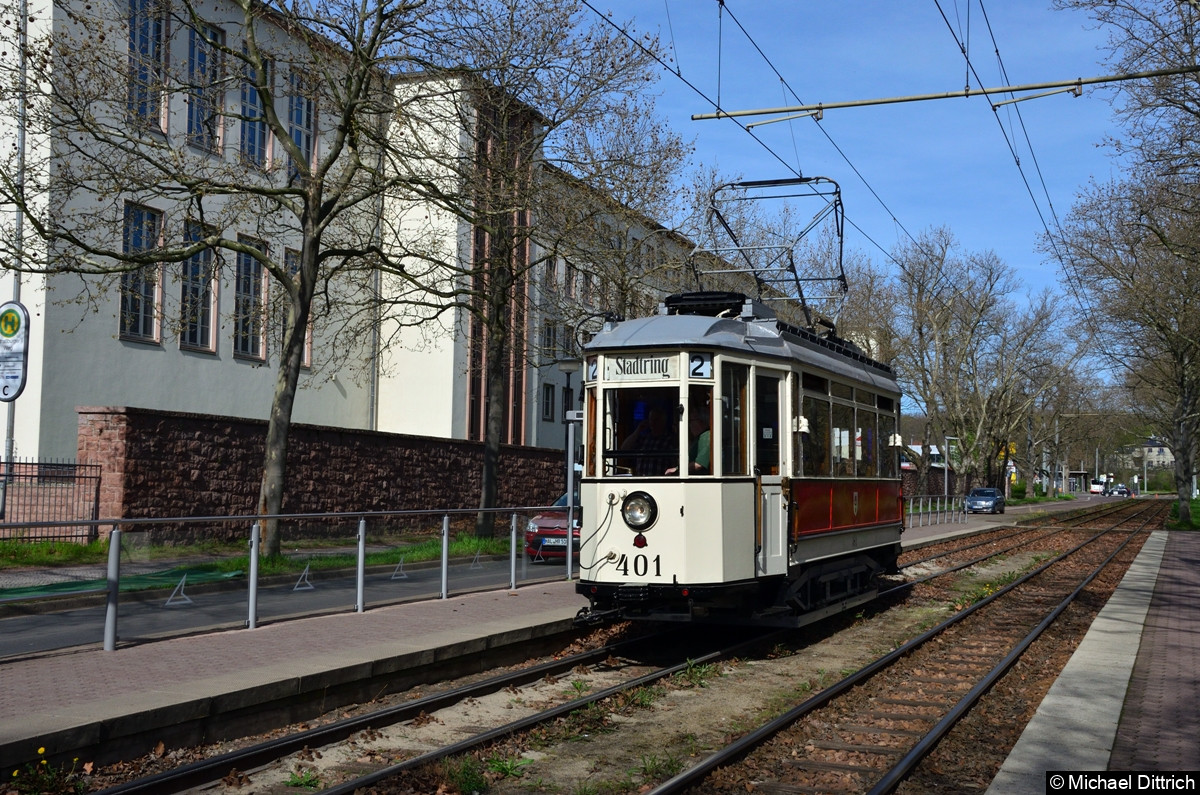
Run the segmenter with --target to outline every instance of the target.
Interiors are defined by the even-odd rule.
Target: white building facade
[[[78,220],[89,246],[135,253],[162,245],[185,246],[216,230],[239,247],[199,248],[182,259],[105,274],[0,272],[0,300],[19,299],[32,317],[25,392],[11,405],[13,455],[25,459],[74,458],[78,406],[128,406],[265,420],[276,386],[281,339],[277,286],[251,248],[290,273],[299,254],[299,228],[240,196],[173,197],[168,191],[139,191],[147,164],[131,168],[130,184],[120,191],[83,191],[96,153],[50,122],[45,107],[17,107],[16,72],[9,64],[2,101],[4,153],[24,152],[24,164],[7,154],[0,169],[25,183],[32,211]],[[275,114],[286,122],[289,141],[279,140],[264,122],[263,94],[251,89],[256,77],[243,62],[233,69],[227,52],[244,46],[241,11],[230,3],[205,6],[206,19],[181,18],[153,0],[100,0],[85,7],[103,23],[84,31],[64,4],[30,3],[30,42],[71,31],[105,54],[95,69],[121,70],[109,89],[106,158],[117,157],[125,144],[161,147],[215,181],[284,184],[295,175],[291,160],[296,153],[320,163],[337,135],[303,64],[302,46],[280,26],[260,22],[254,32],[273,59],[262,64]],[[307,331],[303,373],[292,417],[298,423],[460,439],[482,439],[478,342],[470,313],[457,308],[415,328],[384,319],[357,331],[335,311],[316,316]],[[563,418],[579,389],[555,363],[573,354],[567,339],[582,328],[577,318],[598,315],[611,297],[587,263],[573,263],[533,247],[524,256],[543,265],[529,269],[517,289],[512,316],[523,334],[511,357],[505,443],[557,447],[565,445]],[[423,236],[449,260],[472,262],[476,231],[447,212],[382,200],[365,210],[344,236],[375,235],[381,246],[398,245],[405,236]],[[71,241],[54,241],[47,249],[10,203],[0,208],[7,246],[38,268],[71,247]],[[326,307],[391,290],[387,275],[372,280],[332,279],[315,303]],[[83,67],[65,78],[78,96],[86,87]],[[464,130],[446,129],[441,134],[452,143],[465,141]],[[16,31],[4,28],[7,52],[17,51]],[[667,235],[679,257],[688,243]],[[633,239],[655,231],[648,220]],[[52,66],[62,76],[66,58]]]

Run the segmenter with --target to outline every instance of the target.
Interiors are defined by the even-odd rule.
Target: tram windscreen
[[[646,387],[642,388],[610,389],[605,391],[604,428],[604,468],[606,476],[663,476],[678,468],[680,429],[679,392],[677,387]]]

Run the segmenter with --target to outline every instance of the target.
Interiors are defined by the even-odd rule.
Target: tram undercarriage
[[[646,620],[680,622],[799,627],[868,602],[878,594],[878,576],[894,570],[899,544],[892,547],[866,550],[839,558],[793,566],[788,576],[763,577],[739,582],[695,585],[671,584],[616,584],[580,583],[576,591],[589,598],[590,606],[580,611],[575,620],[577,625],[589,625],[611,620]]]

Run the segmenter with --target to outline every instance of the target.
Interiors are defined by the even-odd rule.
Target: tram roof
[[[735,317],[716,317],[703,314],[662,314],[609,324],[584,347],[589,353],[625,350],[674,348],[685,349],[714,349],[750,357],[765,357],[798,362],[854,382],[867,383],[882,391],[899,393],[900,389],[890,367],[871,359],[847,342],[822,337],[806,330],[779,322],[772,311],[757,302],[749,301],[746,306],[754,305],[754,310]]]

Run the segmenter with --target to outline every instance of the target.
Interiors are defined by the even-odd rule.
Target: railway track
[[[634,648],[624,643],[521,671],[462,688],[315,729],[306,730],[164,773],[110,788],[105,793],[179,792],[225,780],[231,791],[247,791],[242,787],[251,771],[256,783],[262,770],[287,758],[305,760],[328,752],[320,750],[332,743],[352,743],[364,748],[391,726],[402,723],[418,723],[447,705],[466,702],[503,691],[514,693],[523,685],[540,681],[549,682],[584,670],[606,668],[610,671],[629,665],[621,659]],[[350,793],[358,789],[375,792],[422,791],[405,787],[404,780],[440,760],[474,752],[498,742],[575,712],[586,711],[606,699],[612,700],[663,679],[739,652],[733,648],[702,655],[644,674],[627,676],[622,682],[491,729],[473,732],[470,736],[418,753],[408,752],[409,758],[396,760],[397,754],[366,752],[359,756],[370,760],[355,766],[371,768],[326,791]],[[971,555],[969,559],[900,586],[893,590],[910,588],[1000,555],[1007,555],[1031,543],[1040,543],[1062,530],[1037,529],[991,534],[985,539],[938,546],[938,553],[910,562],[909,566],[948,557],[959,558],[985,546],[984,555]],[[843,746],[823,749],[836,755],[867,753],[873,743],[864,743],[865,750],[852,751]],[[731,759],[750,753],[745,739],[759,735],[760,728],[732,746],[742,748]],[[883,659],[895,659],[913,655],[915,647],[906,646]],[[716,755],[701,763],[711,769],[729,764]],[[660,791],[674,792],[697,786],[689,781]],[[891,707],[922,711],[919,706],[885,702]],[[761,791],[795,792],[781,779],[775,784],[782,789]],[[962,612],[966,615],[985,609],[983,603]],[[768,731],[761,742],[783,731],[783,727]],[[973,660],[960,660],[958,676],[963,675],[964,666]],[[843,685],[839,683],[822,692],[822,696]],[[791,718],[792,723],[803,721],[803,713]],[[945,694],[936,699],[929,698],[939,703],[948,700]],[[879,660],[867,669],[878,670]],[[1122,506],[1139,506],[1131,501]],[[565,681],[559,690],[567,688]]]
[[[563,703],[496,727],[474,733],[470,737],[390,765],[381,764],[327,791],[350,793],[443,758],[468,751],[515,732],[524,731],[592,704],[718,660],[762,642],[757,632],[749,636],[726,648],[686,656],[687,651],[695,651],[695,643],[685,640],[677,645],[675,655],[685,655],[679,663],[657,667],[631,662],[650,646],[671,645],[661,637],[642,636],[495,676],[473,683],[317,727],[303,730],[102,790],[102,795],[158,795],[191,791],[197,788],[228,786],[234,791],[245,791],[243,786],[262,776],[262,771],[289,758],[312,759],[340,743],[359,746],[381,737],[389,728],[405,723],[421,725],[434,713],[452,705],[469,704],[495,693],[519,694],[523,687],[538,683],[563,684],[559,692],[571,692],[565,677],[601,671],[621,680],[615,685],[572,699],[560,699]],[[648,673],[624,676],[622,670],[637,671],[652,668]],[[678,632],[668,632],[661,635],[672,637]],[[371,766],[369,760],[358,766]]]
[[[951,618],[845,678],[652,790],[653,795],[683,792],[891,792],[905,779],[1108,565],[1168,509],[1166,504],[1148,503],[1129,515],[1126,510],[1109,528],[1100,531],[989,596],[956,613]],[[1118,530],[1135,523],[1136,530]]]

